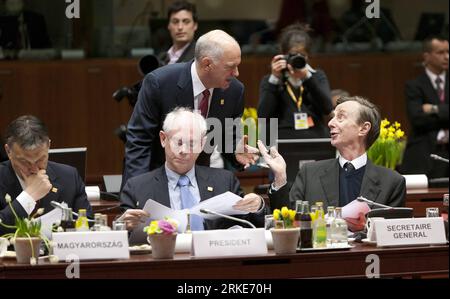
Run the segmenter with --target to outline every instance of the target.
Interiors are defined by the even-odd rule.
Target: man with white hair
[[[244,107],[243,95],[245,86],[235,78],[239,75],[238,67],[241,62],[241,50],[236,40],[225,32],[220,30],[213,30],[200,37],[196,43],[195,60],[187,63],[179,63],[165,66],[157,69],[145,77],[138,97],[138,101],[128,124],[124,172],[122,184],[126,183],[129,178],[159,167],[164,164],[165,155],[162,148],[156,138],[162,126],[162,122],[166,115],[177,106],[188,107],[201,113],[203,117],[217,120],[221,125],[222,142],[214,140],[218,145],[216,151],[220,152],[224,158],[236,165],[240,164],[246,166],[253,164],[259,157],[252,153],[258,150],[244,146],[242,142],[238,146],[236,141],[239,131],[225,125],[225,119],[240,120]],[[203,165],[223,168],[223,165],[214,165],[210,163],[210,151],[206,155],[202,154],[198,162]],[[226,144],[226,140],[233,140],[233,144]],[[231,148],[233,152],[226,152],[225,148]]]
[[[205,200],[228,191],[232,192],[242,197],[243,195],[239,182],[232,172],[226,170],[194,165],[205,144],[207,127],[206,122],[200,114],[187,108],[177,108],[168,114],[163,124],[163,128],[159,133],[161,146],[164,148],[166,161],[164,165],[150,172],[136,176],[128,180],[121,193],[121,207],[126,210],[123,217],[129,231],[138,227],[142,218],[150,216],[143,209],[147,200],[152,199],[168,207],[178,210],[189,208]],[[245,218],[258,226],[262,226],[264,219],[264,203],[261,197],[252,193],[244,196],[244,198],[236,203],[233,209],[249,212]],[[237,224],[225,219],[213,220],[204,220],[196,215],[191,215],[191,230],[218,229],[223,229]]]

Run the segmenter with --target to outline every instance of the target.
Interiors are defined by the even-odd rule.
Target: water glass
[[[273,215],[265,215],[265,230],[269,230],[274,227],[274,220]]]
[[[112,230],[118,231],[125,230],[126,230],[126,225],[125,221],[119,220],[114,220],[112,224]]]
[[[435,207],[428,207],[430,208],[426,208],[426,217],[439,217],[439,208]]]

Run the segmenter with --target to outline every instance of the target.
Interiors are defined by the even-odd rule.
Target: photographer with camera
[[[314,69],[308,64],[312,42],[308,32],[310,26],[299,24],[293,24],[283,30],[279,41],[282,54],[274,56],[271,63],[271,73],[263,78],[260,85],[260,98],[258,108],[258,118],[266,118],[268,123],[270,118],[278,118],[279,139],[322,138],[329,137],[329,130],[323,121],[323,117],[329,114],[333,109],[328,79],[323,71]],[[267,144],[275,142],[275,140],[266,140]]]

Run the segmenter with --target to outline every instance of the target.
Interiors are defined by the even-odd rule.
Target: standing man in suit
[[[217,152],[222,153],[226,159],[247,166],[254,163],[259,157],[249,152],[257,149],[250,148],[245,144],[235,142],[239,135],[239,129],[232,126],[226,119],[237,120],[238,125],[244,109],[243,95],[244,91],[243,84],[236,79],[239,74],[238,67],[241,61],[241,53],[239,45],[230,35],[220,30],[213,30],[200,37],[197,42],[194,61],[169,65],[157,69],[145,77],[138,97],[138,101],[128,124],[127,137],[125,152],[125,166],[122,184],[126,183],[129,178],[159,167],[164,164],[165,157],[163,149],[157,139],[163,121],[166,115],[177,106],[189,107],[199,112],[212,123],[213,129],[219,130],[219,121],[222,142],[214,141],[217,146],[201,157],[202,165],[219,167],[224,165],[211,165],[210,153],[217,158]],[[226,140],[234,140],[231,145]]]
[[[190,61],[194,58],[195,50],[195,45],[194,36],[198,26],[198,18],[195,4],[182,0],[180,1],[175,1],[169,6],[167,15],[169,20],[168,27],[172,41],[172,45],[167,52],[163,52],[160,56],[161,61],[165,64],[170,64]]]
[[[449,55],[449,41],[442,37],[435,36],[425,40],[423,45],[424,51],[423,55],[425,71],[415,79],[406,83],[405,91],[407,108],[408,115],[412,130],[410,134],[404,156],[402,168],[402,172],[410,174],[419,173],[425,173],[429,177],[433,178],[449,176],[449,169],[448,164],[432,160],[429,154],[436,154],[444,157],[448,159],[449,143],[449,77],[448,73]]]
[[[4,146],[9,160],[0,164],[0,218],[4,224],[13,225],[15,221],[14,214],[5,199],[5,195],[9,194],[13,200],[12,205],[18,217],[24,218],[34,214],[37,208],[44,208],[44,213],[48,212],[54,208],[50,205],[50,201],[65,202],[72,210],[86,209],[89,217],[93,214],[86,194],[84,184],[76,169],[69,166],[48,161],[48,153],[50,142],[47,129],[44,123],[34,116],[26,115],[18,118],[9,125],[6,131],[6,142]],[[0,235],[6,232],[4,227],[0,226]]]
[[[163,128],[159,133],[160,143],[164,149],[166,160],[164,165],[152,171],[134,177],[128,180],[121,193],[121,207],[126,210],[124,217],[128,229],[132,230],[138,226],[142,217],[149,216],[143,209],[147,200],[152,199],[168,207],[178,210],[189,208],[205,200],[228,191],[244,196],[238,181],[231,171],[195,165],[196,160],[201,152],[206,140],[207,125],[205,120],[199,113],[193,112],[186,108],[177,108],[169,113],[164,121]],[[247,195],[234,206],[235,209],[252,213],[244,217],[261,227],[264,222],[263,216],[264,202],[258,195],[252,193]],[[212,220],[204,220],[195,215],[191,215],[191,226],[192,230],[227,228],[235,224],[225,219]],[[183,190],[184,186],[188,188],[191,198],[191,204],[188,203]]]
[[[329,206],[344,206],[359,196],[363,196],[375,202],[395,207],[404,206],[406,193],[405,179],[397,173],[387,168],[374,165],[367,158],[366,151],[379,136],[381,119],[377,107],[366,99],[359,97],[341,97],[337,102],[334,116],[328,124],[331,135],[331,143],[339,152],[339,158],[320,161],[304,164],[299,171],[292,186],[286,183],[286,163],[280,154],[273,148],[267,153],[263,144],[259,141],[258,146],[265,160],[274,172],[275,178],[269,191],[269,195],[272,209],[284,206],[294,207],[296,200],[309,201],[311,205],[318,201],[323,201],[325,210]],[[346,219],[349,229],[353,231],[363,230],[365,222],[365,216],[361,213],[358,219]]]

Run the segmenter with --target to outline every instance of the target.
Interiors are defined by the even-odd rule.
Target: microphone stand
[[[63,206],[62,204],[55,201],[51,201],[50,205],[51,204],[54,208],[57,208],[63,210],[68,210],[68,208]],[[78,213],[77,213],[73,211],[72,210],[72,215],[76,217],[77,218],[79,217]],[[88,219],[88,222],[95,222],[95,220]]]
[[[238,222],[244,223],[245,224],[253,228],[256,228],[251,222],[238,218],[226,215],[216,212],[206,209],[200,209],[200,211],[201,213],[215,215],[221,217]]]
[[[360,196],[355,199],[361,202],[365,202],[372,205],[384,208],[388,208],[390,209],[394,208],[383,204],[377,203],[367,199],[364,197]]]

